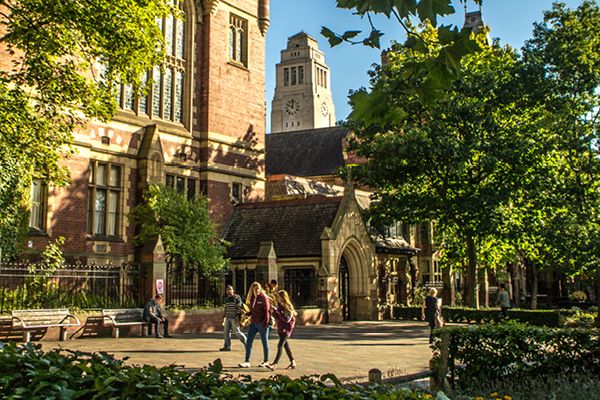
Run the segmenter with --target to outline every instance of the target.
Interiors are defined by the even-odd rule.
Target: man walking
[[[166,318],[164,313],[160,304],[163,298],[158,294],[144,305],[143,315],[143,319],[149,324],[154,324],[155,336],[158,338],[163,338],[163,335],[167,338],[171,337],[168,330],[169,322]],[[163,324],[163,334],[160,334],[160,327],[161,323]]]
[[[224,346],[219,351],[230,351],[231,347],[231,331],[233,330],[236,335],[241,342],[246,346],[246,336],[241,330],[239,320],[241,308],[243,303],[241,297],[234,292],[234,288],[229,284],[226,289],[226,295],[224,303]]]
[[[506,285],[503,283],[501,283],[500,286],[496,302],[496,305],[500,306],[503,315],[506,319],[508,316],[508,311],[511,307],[511,304],[509,292],[506,289]]]

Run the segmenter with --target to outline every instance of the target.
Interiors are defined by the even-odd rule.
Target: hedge
[[[561,329],[536,327],[511,321],[504,324],[460,326],[454,326],[435,331],[436,339],[433,344],[434,356],[439,358],[441,353],[441,340],[437,340],[443,332],[448,332],[450,337],[449,352],[450,365],[461,364],[464,368],[456,368],[453,373],[458,379],[459,387],[477,387],[493,381],[510,380],[526,381],[531,378],[538,377],[573,376],[579,374],[588,374],[594,376],[600,375],[600,338],[598,329]]]
[[[578,312],[574,310],[536,310],[512,309],[507,311],[509,319],[537,326],[558,327],[562,326],[566,317],[575,315]],[[504,317],[499,309],[479,309],[460,307],[443,307],[442,310],[443,317],[446,322],[463,323],[485,323],[502,321]],[[422,311],[421,307],[393,307],[393,319],[406,320],[421,320]]]
[[[432,398],[431,394],[402,387],[375,385],[365,387],[356,385],[344,386],[332,375],[302,377],[297,379],[280,376],[253,381],[248,376],[237,379],[222,375],[221,360],[216,360],[212,366],[195,373],[188,373],[173,366],[158,368],[151,366],[129,366],[105,353],[92,354],[61,349],[43,352],[38,344],[18,346],[11,342],[0,351],[0,391],[3,399],[25,399],[29,400],[52,399],[210,399],[353,399],[423,400]],[[325,381],[333,383],[326,386]]]

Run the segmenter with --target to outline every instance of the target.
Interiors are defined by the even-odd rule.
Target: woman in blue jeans
[[[251,318],[251,322],[248,329],[245,358],[244,362],[238,365],[243,368],[251,367],[250,360],[254,338],[257,333],[260,334],[263,350],[263,361],[258,367],[265,367],[269,365],[268,361],[269,357],[269,348],[268,339],[270,327],[269,325],[270,319],[270,305],[269,300],[258,282],[254,282],[250,287],[246,302],[250,308]]]

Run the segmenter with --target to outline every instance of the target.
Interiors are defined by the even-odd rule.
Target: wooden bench
[[[146,336],[147,333],[150,326],[143,318],[143,309],[140,308],[136,309],[103,309],[102,313],[104,320],[104,326],[112,326],[112,336],[115,338],[119,338],[119,327],[124,326],[141,325],[141,332],[142,336]]]
[[[35,310],[13,310],[12,313],[13,326],[23,328],[23,342],[28,343],[31,339],[31,330],[43,328],[56,327],[60,328],[59,340],[64,341],[67,335],[67,327],[81,325],[80,320],[66,309],[37,309]]]

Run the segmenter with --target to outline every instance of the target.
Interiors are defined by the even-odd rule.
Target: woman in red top
[[[249,368],[253,342],[256,334],[259,332],[263,348],[263,362],[258,366],[263,367],[268,366],[269,350],[268,337],[270,329],[269,323],[270,321],[270,305],[269,300],[258,282],[254,282],[250,287],[246,301],[250,309],[251,317],[251,322],[249,326],[247,337],[245,357],[245,361],[238,365],[243,368]]]
[[[296,363],[294,359],[289,345],[288,340],[291,335],[295,325],[295,310],[288,293],[284,290],[278,291],[276,296],[277,304],[277,308],[273,310],[273,313],[276,321],[279,338],[276,357],[272,364],[271,364],[266,367],[274,371],[282,354],[282,348],[284,348],[291,364],[286,369],[296,369]]]

